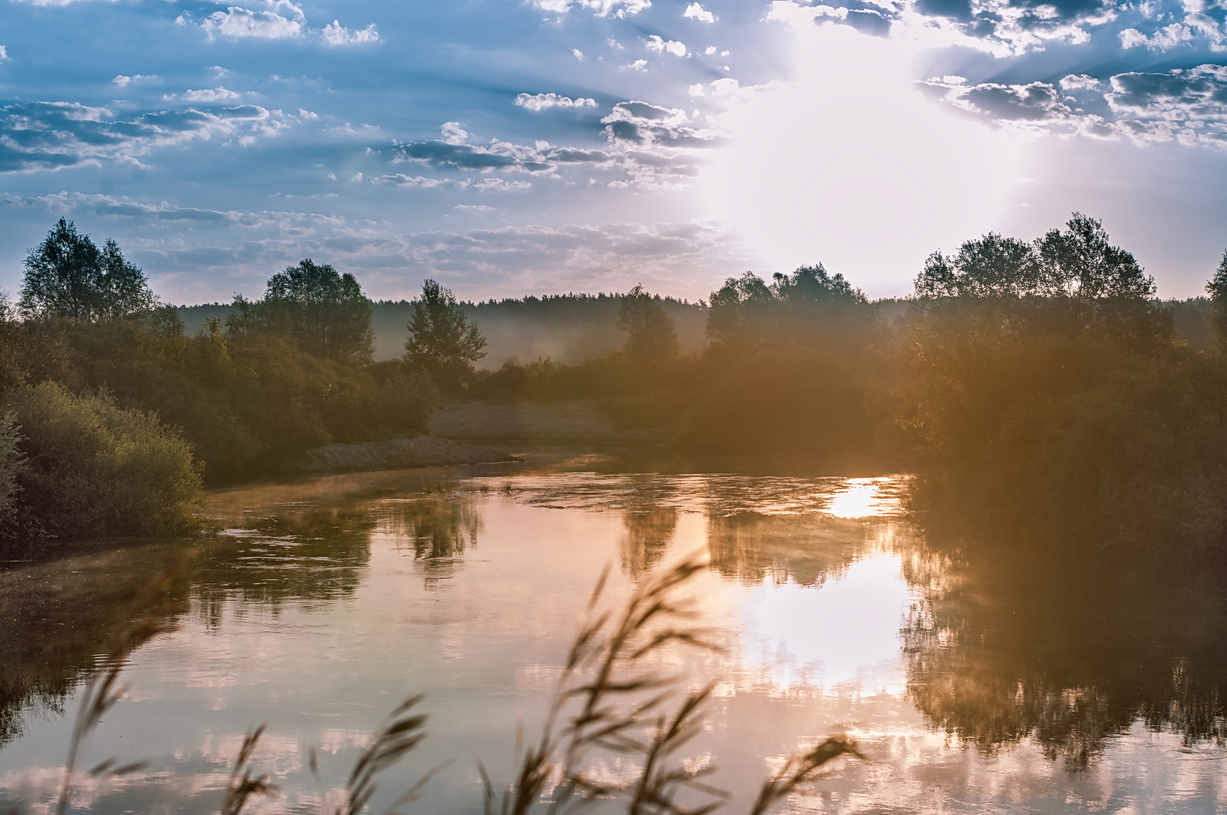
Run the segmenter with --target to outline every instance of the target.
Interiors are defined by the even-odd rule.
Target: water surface
[[[683,676],[681,690],[716,682],[706,730],[688,749],[695,763],[717,767],[713,781],[733,794],[727,811],[744,811],[759,782],[789,754],[835,733],[852,733],[870,760],[844,760],[782,811],[847,813],[924,812],[1227,812],[1221,702],[1222,595],[1192,587],[1188,598],[1127,596],[1077,575],[1056,586],[1051,570],[960,566],[921,539],[899,516],[906,480],[621,473],[608,463],[581,461],[550,469],[460,470],[365,474],[215,493],[207,511],[226,531],[200,547],[174,591],[176,629],[137,650],[125,675],[130,695],[104,718],[81,766],[112,756],[151,765],[127,779],[79,784],[72,803],[77,810],[196,813],[216,810],[233,759],[248,727],[268,723],[254,763],[282,788],[276,797],[254,802],[253,811],[319,811],[321,800],[336,802],[347,771],[386,712],[407,694],[425,692],[430,734],[424,745],[384,779],[373,809],[381,811],[421,774],[448,760],[410,811],[471,814],[481,810],[478,758],[497,781],[510,778],[518,732],[536,733],[592,586],[610,568],[605,603],[616,607],[652,569],[697,552],[711,564],[689,587],[699,619],[721,650],[667,649],[656,668]],[[0,575],[0,811],[50,812],[82,683],[130,594],[183,547],[165,542],[38,563],[12,563]],[[605,756],[594,771],[608,780],[630,777],[626,760]],[[309,745],[320,750],[322,791],[306,769]]]

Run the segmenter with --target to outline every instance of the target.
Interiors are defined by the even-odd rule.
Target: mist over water
[[[430,737],[383,780],[372,807],[381,811],[425,771],[451,761],[426,787],[419,812],[478,812],[482,804],[477,758],[497,782],[510,778],[518,728],[535,733],[592,586],[611,565],[605,604],[616,608],[651,570],[698,551],[711,563],[690,587],[703,625],[722,650],[666,649],[657,667],[685,675],[684,687],[717,681],[706,729],[686,753],[717,768],[713,781],[734,794],[728,811],[744,811],[755,787],[785,755],[838,732],[853,734],[870,761],[843,760],[784,811],[873,812],[1202,812],[1227,806],[1222,767],[1224,660],[1216,654],[1227,613],[1212,575],[1092,573],[1052,556],[979,558],[972,567],[950,539],[912,527],[902,513],[908,478],[844,479],[625,471],[625,464],[591,457],[557,467],[373,473],[215,492],[206,511],[227,531],[202,545],[174,593],[177,629],[138,649],[125,676],[132,693],[103,720],[81,763],[86,768],[109,756],[153,762],[131,777],[80,784],[73,810],[215,811],[244,732],[258,723],[269,724],[254,761],[282,789],[276,798],[254,800],[254,811],[316,811],[320,798],[305,762],[309,744],[319,749],[324,798],[335,803],[352,763],[385,713],[408,693],[424,692]],[[10,563],[0,574],[0,617],[31,622],[3,628],[3,651],[15,657],[0,671],[0,808],[50,812],[83,679],[126,599],[178,546],[153,543],[48,563]],[[595,769],[607,781],[630,776],[632,768],[617,756],[605,756]]]

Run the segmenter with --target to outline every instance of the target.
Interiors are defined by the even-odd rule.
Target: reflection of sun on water
[[[834,495],[826,511],[834,517],[850,519],[870,517],[882,514],[883,507],[879,497],[879,489],[876,481],[868,479],[848,479],[845,490]]]

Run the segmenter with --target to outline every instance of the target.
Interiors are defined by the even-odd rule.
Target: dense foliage
[[[141,270],[126,260],[115,241],[109,239],[100,250],[89,236],[78,233],[73,223],[61,218],[44,240],[25,260],[25,274],[21,290],[20,308],[26,315],[38,317],[61,317],[87,321],[94,321],[130,316],[149,310],[155,305],[155,299]]]
[[[371,307],[355,277],[350,273],[340,274],[332,266],[315,264],[310,258],[272,276],[268,281],[264,298],[253,303],[238,295],[226,323],[231,335],[270,333],[290,337],[301,350],[315,357],[355,364],[370,363],[373,351],[373,334],[371,326]]]
[[[405,361],[413,368],[426,371],[440,387],[451,393],[461,388],[473,374],[473,363],[484,356],[485,339],[474,325],[469,322],[451,291],[428,279],[423,285],[421,298],[413,302],[413,312],[407,323],[408,338],[405,342]]]

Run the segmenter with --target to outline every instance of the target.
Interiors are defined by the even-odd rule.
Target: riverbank
[[[320,474],[369,470],[402,469],[457,465],[514,462],[521,460],[508,453],[488,447],[477,446],[438,436],[398,437],[384,441],[347,444],[334,444],[308,451],[302,471],[309,474]]]

